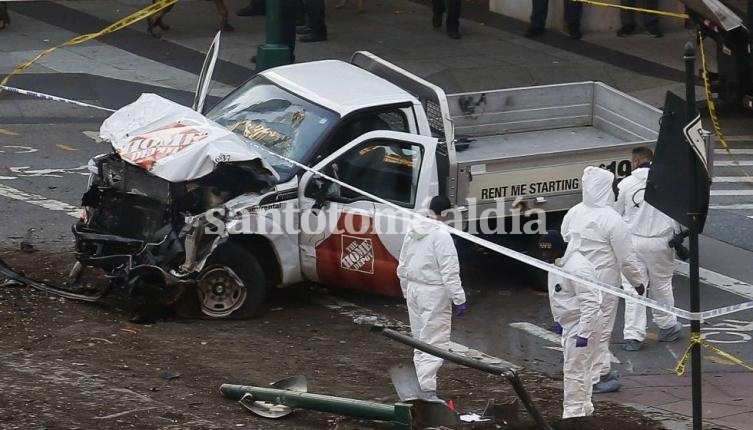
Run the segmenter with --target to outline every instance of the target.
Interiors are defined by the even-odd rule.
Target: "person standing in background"
[[[7,3],[5,2],[0,2],[0,30],[5,29],[6,26],[10,24],[10,18],[9,14],[7,10]]]
[[[433,0],[433,17],[432,21],[433,27],[437,29],[441,28],[443,18],[445,11],[447,12],[446,25],[447,36],[453,39],[460,39],[461,37],[459,31],[459,21],[461,10],[461,0]]]
[[[617,32],[617,37],[626,37],[632,35],[636,27],[635,18],[635,10],[620,9],[621,28]],[[644,24],[650,35],[656,38],[662,37],[663,35],[660,29],[658,15],[644,12],[643,14]],[[658,10],[658,0],[645,0],[645,8],[651,10]],[[637,0],[621,0],[621,6],[636,7],[637,3]]]
[[[646,287],[646,269],[635,254],[632,238],[627,225],[614,208],[615,198],[613,188],[614,174],[605,169],[589,166],[584,169],[581,183],[583,200],[568,211],[563,219],[561,229],[565,241],[571,241],[577,237],[580,241],[578,249],[594,266],[597,280],[615,288],[621,288],[621,275],[623,274],[637,291]],[[613,327],[615,322],[619,298],[612,294],[602,294],[601,313],[597,330],[600,334],[594,357],[593,393],[604,393],[618,390],[620,386],[619,379],[619,372],[611,369],[611,353],[609,349]]]
[[[532,10],[530,20],[530,24],[524,35],[526,38],[533,38],[542,35],[545,31],[545,26],[548,13],[548,0],[532,0]],[[582,34],[580,29],[580,25],[582,14],[582,3],[569,0],[564,0],[564,15],[570,37],[577,40],[582,38]]]
[[[648,147],[637,147],[632,150],[632,170],[631,175],[622,180],[618,186],[619,191],[615,208],[627,224],[632,235],[637,257],[646,265],[649,280],[647,291],[636,291],[639,296],[647,296],[668,307],[674,306],[672,279],[675,267],[674,252],[669,243],[675,235],[681,233],[681,226],[671,218],[644,201],[647,180],[653,156],[653,152]],[[623,334],[625,342],[624,347],[625,351],[639,351],[645,341],[647,320],[646,307],[634,301],[625,300],[625,321]],[[658,340],[662,342],[674,342],[680,337],[682,326],[674,315],[656,310],[651,310],[654,321],[659,328]],[[628,286],[623,286],[628,291],[632,291]]]

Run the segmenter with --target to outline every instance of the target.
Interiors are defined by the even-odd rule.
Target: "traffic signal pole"
[[[286,45],[285,34],[286,30],[285,25],[285,13],[284,2],[294,0],[266,0],[266,43],[261,45],[257,48],[256,63],[256,71],[259,72],[274,67],[291,63],[292,57],[290,46]]]
[[[700,312],[699,248],[698,235],[699,237],[700,216],[697,198],[698,174],[695,162],[696,155],[689,141],[686,149],[690,152],[689,163],[690,173],[690,196],[688,212],[690,257],[689,262],[690,296],[690,312]],[[701,345],[693,340],[700,339],[700,320],[691,320],[691,341],[693,341],[691,349],[692,406],[693,430],[702,430],[702,390],[701,357]],[[684,47],[684,57],[686,77],[686,93],[687,113],[686,124],[690,123],[697,115],[695,95],[695,46],[689,41]]]

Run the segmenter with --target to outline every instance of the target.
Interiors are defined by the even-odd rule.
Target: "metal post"
[[[257,47],[256,70],[258,72],[274,67],[291,63],[292,57],[290,47],[286,44],[285,35],[286,30],[285,25],[285,16],[286,10],[284,6],[284,2],[294,0],[266,0],[266,43]]]
[[[546,421],[543,416],[536,408],[515,371],[512,369],[499,367],[481,362],[473,359],[461,356],[418,340],[390,329],[376,325],[371,328],[377,332],[381,332],[384,336],[424,352],[457,364],[483,371],[488,373],[505,377],[512,386],[518,396],[537,425],[539,430],[552,430],[552,428]]]
[[[699,226],[699,214],[697,198],[697,186],[698,178],[695,160],[695,154],[692,146],[688,143],[690,176],[690,185],[689,189],[690,195],[688,212],[690,260],[689,267],[690,289],[690,312],[700,312],[699,252],[698,246]],[[702,430],[702,403],[701,346],[693,343],[691,351],[692,404],[693,430]],[[686,123],[690,123],[697,116],[695,94],[695,73],[694,66],[696,49],[693,43],[689,42],[685,45],[684,56],[686,79],[686,92],[687,114]],[[693,337],[700,336],[700,321],[694,319],[691,323],[691,333]]]
[[[254,400],[264,401],[293,407],[338,414],[367,419],[393,422],[393,429],[411,429],[411,404],[397,403],[390,405],[358,400],[310,393],[263,387],[223,384],[220,388],[221,394],[225,397],[239,401],[247,393],[252,395]]]

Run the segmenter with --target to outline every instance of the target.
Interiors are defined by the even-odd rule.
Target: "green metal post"
[[[283,23],[285,10],[282,2],[294,0],[266,0],[266,43],[257,47],[256,71],[260,72],[267,69],[281,65],[290,64],[292,58],[290,48],[285,42],[285,29]]]
[[[373,402],[294,391],[271,388],[228,384],[223,384],[220,388],[221,395],[231,399],[240,400],[247,393],[251,394],[254,400],[268,402],[292,407],[350,416],[359,418],[391,422],[394,429],[402,429],[409,430],[411,425],[411,405],[403,403],[396,403],[392,406]]]

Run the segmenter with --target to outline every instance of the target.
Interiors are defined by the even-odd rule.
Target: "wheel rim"
[[[244,303],[246,299],[246,290],[245,286],[241,280],[230,268],[223,266],[217,266],[208,268],[203,272],[198,281],[197,289],[202,313],[208,316],[216,318],[226,317],[241,307]]]

